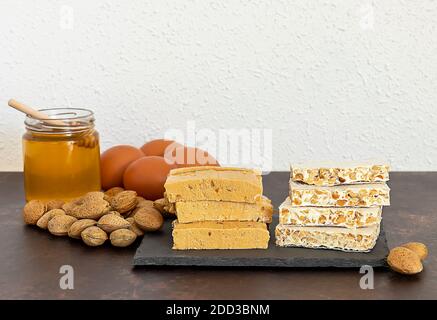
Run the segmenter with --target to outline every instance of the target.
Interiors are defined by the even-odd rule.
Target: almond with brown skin
[[[134,217],[135,222],[138,227],[144,231],[156,231],[162,228],[164,221],[163,217],[159,211],[153,208],[145,207],[139,209],[136,213]]]
[[[82,219],[73,223],[70,227],[68,232],[68,236],[75,239],[81,239],[81,233],[87,228],[96,225],[97,223],[95,220],[91,219]]]
[[[154,202],[150,200],[146,200],[146,199],[140,196],[137,196],[137,208],[146,207],[153,207]]]
[[[421,261],[425,260],[427,258],[428,254],[428,249],[426,245],[422,243],[418,242],[411,242],[401,245],[401,247],[404,247],[409,249],[416,253],[419,257]]]
[[[79,219],[98,219],[104,215],[109,212],[110,208],[109,203],[104,200],[104,194],[101,192],[90,192],[84,196],[76,199],[63,205],[63,208],[67,215],[70,215]]]
[[[411,275],[419,273],[423,270],[423,266],[418,255],[413,251],[407,248],[403,247],[397,247],[392,249],[389,254],[387,258],[387,262],[391,268],[393,270],[397,272],[402,274]]]
[[[119,193],[123,192],[125,190],[121,187],[114,187],[104,192],[104,199],[109,202],[112,198],[113,197]]]
[[[130,223],[130,227],[129,229],[134,232],[137,236],[142,236],[144,235],[144,231],[142,230],[137,226],[133,217],[129,217],[125,219]]]
[[[46,211],[46,207],[45,203],[39,200],[31,200],[24,206],[23,211],[23,217],[24,221],[26,224],[35,225],[39,219],[43,216]]]
[[[100,218],[97,223],[97,226],[106,232],[110,233],[116,230],[121,229],[127,229],[130,227],[130,223],[127,221],[122,217],[116,214],[107,214]]]
[[[120,229],[113,231],[110,235],[110,240],[112,245],[118,247],[126,247],[130,245],[136,240],[137,236],[133,231],[126,229]]]
[[[58,215],[54,217],[48,222],[48,223],[47,227],[50,233],[57,236],[63,236],[67,235],[71,225],[75,222],[77,221],[77,219],[71,216],[67,215]]]
[[[36,225],[40,228],[45,230],[48,227],[48,223],[53,217],[61,215],[65,215],[65,212],[61,209],[52,209],[44,214],[37,222]]]
[[[153,205],[155,209],[156,209],[162,214],[164,218],[174,218],[175,216],[174,204],[169,203],[167,199],[166,198],[162,198],[162,199],[155,200]]]
[[[160,213],[164,213],[165,211],[165,209],[163,209],[167,206],[166,199],[164,198],[156,200],[155,200],[153,204],[153,207],[159,211]]]
[[[134,191],[123,191],[111,198],[110,204],[113,209],[123,215],[124,214],[132,210],[136,207],[138,202],[137,197],[137,193]]]
[[[62,200],[50,200],[46,202],[46,207],[47,211],[49,211],[55,209],[62,209],[62,206],[66,203]]]
[[[108,238],[108,237],[105,231],[96,226],[92,226],[87,228],[81,233],[81,237],[85,244],[89,246],[99,246],[104,244],[104,243]]]

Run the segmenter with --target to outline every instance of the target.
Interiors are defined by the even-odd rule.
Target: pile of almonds
[[[423,270],[423,266],[422,262],[426,259],[428,255],[428,251],[427,247],[423,243],[417,242],[410,242],[397,247],[393,248],[390,252],[387,258],[387,262],[392,270],[402,274],[411,275],[419,273]]]
[[[42,229],[47,230],[52,234],[58,236],[68,236],[75,239],[82,239],[84,243],[90,246],[100,246],[109,238],[112,245],[118,247],[125,247],[130,245],[139,237],[143,236],[145,232],[151,232],[160,230],[164,222],[164,216],[172,215],[165,210],[168,206],[165,199],[150,201],[138,196],[136,192],[122,189],[124,188],[116,187],[103,192],[90,192],[81,197],[66,203],[59,200],[52,200],[45,202],[38,200],[28,201],[23,210],[23,216],[25,224],[35,225]]]

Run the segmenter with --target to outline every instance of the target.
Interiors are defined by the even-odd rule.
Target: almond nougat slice
[[[299,163],[291,165],[291,180],[312,185],[325,186],[331,186],[343,184],[372,183],[385,182],[389,180],[389,165],[383,162],[371,161],[363,161],[361,162],[355,161],[341,163],[317,162]]]
[[[382,206],[366,208],[356,207],[311,207],[293,206],[289,197],[279,206],[279,224],[288,224],[298,226],[330,226],[352,228],[357,228],[366,227],[379,224],[381,220]]]
[[[290,198],[293,206],[306,206],[349,207],[365,207],[386,206],[390,205],[390,188],[385,184],[380,183],[368,184],[346,185],[332,186],[332,187],[308,185],[302,183],[298,183],[290,180]]]
[[[306,227],[278,224],[275,231],[276,244],[281,247],[295,247],[314,248],[329,249],[345,251],[369,252],[375,245],[379,235],[380,229],[380,224],[365,228],[352,229],[337,227]]]

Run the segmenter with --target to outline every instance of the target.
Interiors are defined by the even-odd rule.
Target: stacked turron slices
[[[173,249],[179,250],[200,249],[266,249],[270,238],[267,224],[271,223],[273,210],[270,200],[263,196],[262,175],[258,170],[206,166],[175,169],[171,171],[165,184],[166,197],[171,207],[170,211],[175,213],[178,219],[173,222]]]
[[[353,162],[341,164],[327,164],[317,163],[292,165],[289,186],[289,196],[281,205],[279,209],[279,224],[275,229],[276,245],[284,247],[294,247],[321,248],[348,251],[368,252],[374,247],[379,236],[382,210],[382,206],[390,206],[389,188],[386,183],[389,179],[389,165],[377,162]]]

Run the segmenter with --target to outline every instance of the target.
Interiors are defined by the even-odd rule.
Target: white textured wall
[[[166,1],[78,0],[72,1],[34,1],[0,0],[0,124],[0,170],[21,170],[21,152],[22,116],[6,107],[6,102],[11,96],[40,107],[89,107],[95,110],[104,148],[117,143],[141,144],[147,139],[161,136],[169,128],[186,128],[186,121],[195,119],[197,128],[218,128],[261,127],[273,129],[274,170],[287,169],[289,160],[353,158],[387,158],[396,170],[437,170],[437,1],[426,0],[418,1],[299,0],[245,1],[228,0]]]

